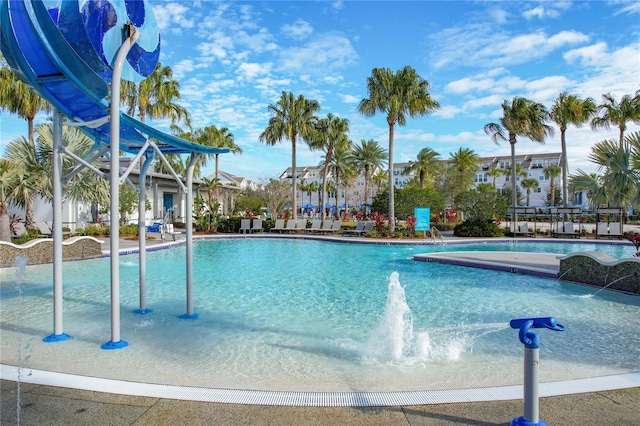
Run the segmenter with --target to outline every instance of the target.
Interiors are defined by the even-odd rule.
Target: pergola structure
[[[105,2],[61,2],[60,8],[48,9],[40,0],[3,0],[0,5],[1,45],[3,56],[21,80],[53,105],[53,213],[54,331],[43,340],[50,342],[66,340],[70,337],[62,331],[62,188],[80,169],[87,167],[110,181],[111,215],[110,229],[111,271],[111,339],[101,347],[114,350],[128,345],[120,336],[119,266],[119,187],[127,178],[137,162],[143,161],[139,181],[139,218],[144,217],[145,194],[143,188],[148,169],[153,159],[158,157],[166,165],[187,196],[186,211],[191,212],[193,174],[197,158],[203,154],[227,153],[230,149],[207,147],[186,141],[160,131],[135,119],[120,111],[120,79],[140,81],[153,72],[159,58],[160,40],[153,12],[146,1],[127,2],[120,0]],[[83,159],[62,147],[62,124],[76,126],[96,142]],[[193,309],[192,221],[186,220],[186,313],[180,317],[188,320],[198,318]],[[139,220],[140,292],[140,307],[135,313],[148,314],[145,298],[146,264],[145,252],[146,232],[144,221]],[[166,154],[190,154],[185,185],[166,160]],[[69,155],[78,165],[66,177],[61,174],[62,155]],[[90,164],[102,155],[110,158],[110,174],[105,174]],[[132,165],[123,171],[119,168],[119,151],[135,155]]]

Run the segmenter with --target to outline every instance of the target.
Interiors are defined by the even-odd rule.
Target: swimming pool
[[[108,258],[64,263],[64,331],[74,339],[56,344],[42,344],[42,338],[50,333],[52,318],[51,265],[27,267],[18,290],[12,269],[1,270],[2,363],[48,370],[134,381],[227,388],[303,391],[369,391],[445,389],[516,384],[522,382],[522,346],[508,322],[511,318],[552,315],[568,329],[563,333],[541,331],[541,381],[561,380],[638,371],[640,340],[640,298],[607,291],[587,299],[595,289],[555,280],[409,260],[413,255],[430,251],[486,249],[564,253],[594,249],[565,244],[526,243],[428,246],[341,244],[318,241],[262,238],[207,241],[194,243],[194,305],[200,319],[191,322],[177,319],[185,310],[184,246],[147,253],[147,305],[155,312],[144,317],[130,314],[138,305],[138,257],[121,256],[122,336],[131,346],[114,352],[98,349],[109,334],[110,295]],[[411,314],[401,319],[405,339],[400,348],[390,341],[389,330],[399,324],[390,324],[385,314],[395,271]],[[625,257],[634,247],[596,244],[613,257]]]

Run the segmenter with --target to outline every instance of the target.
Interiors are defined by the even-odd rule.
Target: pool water
[[[598,244],[563,244],[521,243],[430,246],[397,246],[282,239],[229,239],[194,243],[194,304],[199,320],[181,320],[176,317],[185,313],[185,246],[147,253],[147,307],[155,310],[147,316],[131,315],[139,300],[137,255],[120,257],[121,337],[130,343],[126,349],[104,352],[99,346],[110,339],[110,297],[109,258],[64,263],[64,331],[74,339],[50,345],[41,340],[52,331],[52,265],[28,266],[16,282],[15,268],[1,270],[2,363],[42,369],[134,381],[228,388],[303,391],[373,391],[447,389],[522,383],[522,346],[507,322],[518,317],[554,316],[566,332],[540,331],[540,377],[543,382],[640,371],[640,297],[603,290],[596,295],[593,287],[521,275],[410,260],[413,255],[433,251],[462,250],[534,251],[564,253],[597,249],[617,258],[633,255],[633,246]]]

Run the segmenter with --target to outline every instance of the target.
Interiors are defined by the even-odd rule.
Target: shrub
[[[492,221],[466,221],[454,227],[454,235],[460,237],[499,237],[504,235],[502,229]]]

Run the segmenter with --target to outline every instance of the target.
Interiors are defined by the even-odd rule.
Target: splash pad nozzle
[[[530,330],[532,328],[545,328],[554,331],[565,331],[565,327],[557,323],[553,317],[541,317],[537,318],[528,318],[514,319],[510,321],[510,328],[519,329],[519,338],[525,347],[524,354],[524,415],[513,419],[510,426],[546,426],[547,424],[539,419],[538,400],[538,378],[539,356],[539,344],[538,335]]]

